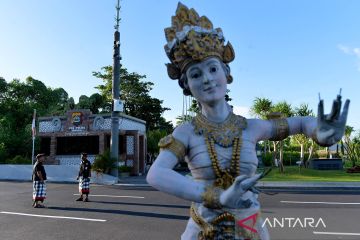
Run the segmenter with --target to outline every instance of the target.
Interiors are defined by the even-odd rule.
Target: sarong
[[[33,200],[36,201],[44,201],[42,200],[46,199],[46,183],[44,182],[37,181],[33,181]]]
[[[90,192],[90,178],[86,178],[80,177],[79,182],[79,192],[81,192],[83,194],[89,194]]]

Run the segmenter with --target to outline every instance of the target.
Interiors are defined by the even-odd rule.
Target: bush
[[[5,162],[8,164],[30,164],[32,163],[31,159],[29,159],[25,157],[18,155],[17,155],[12,159],[10,159]]]
[[[264,153],[262,153],[261,158],[264,165],[265,166],[272,166],[273,160],[273,154],[268,152]]]
[[[6,160],[5,160],[7,157],[7,151],[6,151],[4,143],[0,143],[0,163],[6,163]]]
[[[116,168],[116,159],[110,157],[110,150],[107,150],[102,154],[97,155],[92,165],[92,169],[98,173],[103,173],[107,174],[110,173],[111,169]]]
[[[296,162],[299,161],[300,161],[300,152],[296,151],[285,151],[284,154],[283,158],[284,164],[285,165],[287,166],[296,165]]]
[[[131,172],[132,171],[132,167],[127,166],[123,165],[118,167],[119,172]]]

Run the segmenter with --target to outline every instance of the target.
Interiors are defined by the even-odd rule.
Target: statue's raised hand
[[[256,200],[257,196],[256,191],[254,187],[256,183],[264,174],[256,174],[255,176],[249,177],[245,175],[238,176],[230,187],[226,190],[221,193],[220,198],[220,203],[224,206],[230,208],[249,208]]]
[[[347,117],[350,100],[346,100],[342,113],[341,112],[341,104],[342,106],[341,98],[340,93],[334,101],[330,114],[324,114],[324,105],[323,100],[320,100],[318,107],[317,127],[314,133],[314,140],[321,146],[330,146],[338,142],[342,137],[344,133]]]

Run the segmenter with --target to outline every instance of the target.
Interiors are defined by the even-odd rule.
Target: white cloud
[[[250,109],[248,107],[242,106],[233,106],[233,111],[235,114],[240,115],[246,118],[251,118],[250,113]]]
[[[337,48],[338,46],[338,50],[339,49],[346,54],[351,54],[351,49],[348,47],[344,45],[340,44],[338,44]]]
[[[341,44],[337,44],[339,45],[337,46],[339,50],[340,50],[346,54],[350,55],[354,55],[359,58],[360,58],[360,48],[352,48]]]
[[[340,44],[337,45],[338,49],[339,49],[343,52],[348,55],[352,55],[356,57],[357,59],[357,67],[360,72],[360,48],[353,48]]]
[[[353,51],[355,55],[359,58],[360,58],[360,48],[354,48]]]

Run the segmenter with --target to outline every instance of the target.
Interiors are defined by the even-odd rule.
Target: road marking
[[[316,231],[312,232],[315,234],[330,235],[341,235],[356,236],[360,236],[360,233],[350,233],[342,232],[344,233],[340,232],[314,232]]]
[[[295,201],[279,201],[282,203],[294,203],[311,204],[321,204],[338,205],[360,205],[360,203],[352,202],[354,203],[348,202],[311,202]]]
[[[29,214],[23,213],[11,212],[7,212],[1,211],[0,213],[3,214],[13,215],[28,216],[34,217],[47,218],[65,219],[77,220],[86,221],[101,222],[105,222],[108,220],[98,219],[80,218],[75,217],[57,216],[45,215]]]
[[[118,186],[122,186],[137,187],[152,187],[148,184],[138,184],[134,183],[136,184],[126,183],[117,183],[119,184],[114,184],[114,185]]]
[[[119,198],[134,198],[143,199],[146,197],[136,196],[124,196],[108,195],[92,195],[91,193],[90,197],[104,197]],[[81,194],[75,194],[73,195],[78,195],[78,196]]]

